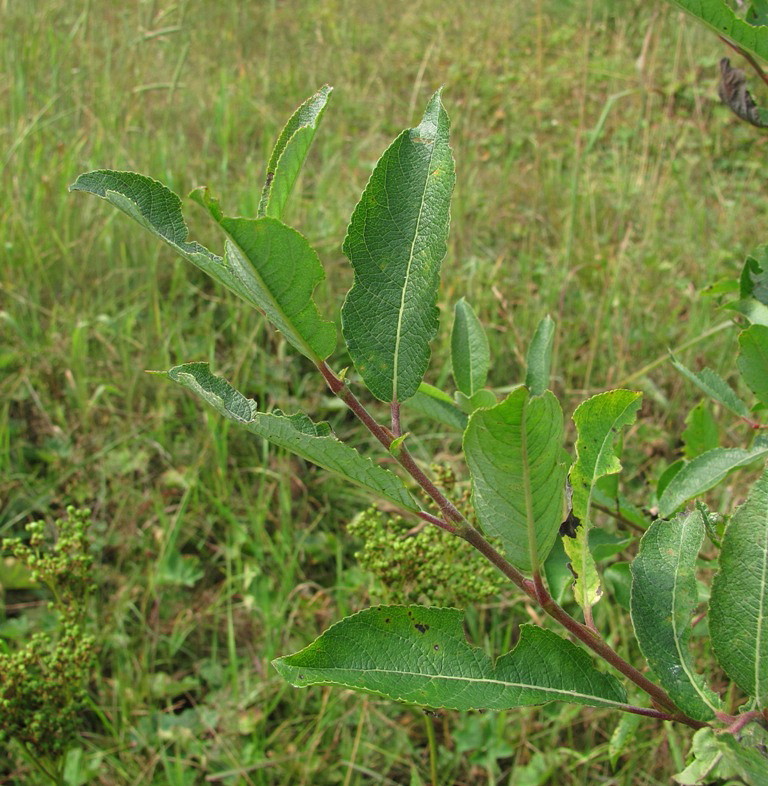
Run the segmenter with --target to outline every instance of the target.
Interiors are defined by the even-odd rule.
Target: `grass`
[[[101,652],[72,781],[111,784],[341,784],[426,782],[427,733],[419,713],[379,700],[326,689],[295,691],[280,682],[268,661],[304,645],[335,619],[364,605],[381,590],[357,566],[343,527],[368,500],[325,474],[239,432],[180,391],[143,373],[202,358],[267,407],[304,408],[348,434],[353,428],[303,362],[253,313],[102,203],[65,190],[79,172],[100,167],[133,169],[157,177],[181,194],[205,182],[231,211],[254,214],[269,148],[291,110],[325,81],[337,88],[286,218],[309,237],[326,265],[329,281],[319,297],[326,311],[338,307],[352,277],[339,248],[347,221],[376,159],[399,129],[416,121],[431,91],[444,83],[458,173],[441,301],[444,313],[465,294],[488,326],[495,363],[491,382],[500,388],[519,381],[526,344],[542,314],[550,312],[559,326],[554,384],[568,405],[615,384],[639,385],[649,393],[642,423],[631,436],[629,474],[636,486],[673,456],[692,391],[665,363],[635,375],[671,348],[705,335],[722,318],[697,291],[720,276],[735,277],[744,254],[763,239],[762,138],[718,106],[713,81],[723,45],[663,3],[539,0],[535,3],[349,2],[345,0],[245,3],[41,1],[34,6],[1,0],[0,54],[6,76],[0,89],[1,254],[0,370],[0,535],[15,534],[33,517],[52,519],[70,502],[94,509],[100,592],[93,612]],[[688,734],[642,721],[635,746],[611,767],[609,741],[618,717],[561,706],[488,716],[447,714],[435,719],[441,783],[668,784]],[[526,611],[515,597],[474,615],[475,640],[499,652]],[[734,337],[726,330],[693,344],[680,358],[731,369]],[[1,633],[44,617],[41,605],[20,614],[26,595],[7,590]],[[37,782],[22,758],[12,748],[0,756],[0,782]],[[436,342],[433,383],[445,378],[447,327]],[[196,238],[219,245],[199,211],[187,210]],[[451,442],[433,434],[417,445],[422,456],[451,449]],[[623,620],[598,607],[604,623],[620,640]]]

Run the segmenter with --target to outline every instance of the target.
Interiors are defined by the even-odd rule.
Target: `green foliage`
[[[380,606],[364,610],[337,623],[301,652],[273,661],[274,665],[283,677],[296,686],[327,684],[350,687],[416,705],[457,709],[501,709],[560,700],[595,706],[617,706],[627,699],[617,679],[597,671],[584,651],[550,631],[528,624],[521,626],[519,641],[515,648],[492,663],[486,654],[467,643],[462,624],[463,613],[457,610],[416,606]]]
[[[53,598],[52,606],[58,614],[57,632],[37,632],[19,649],[0,654],[0,745],[15,740],[31,753],[45,772],[46,762],[57,770],[62,756],[74,743],[81,725],[81,714],[87,699],[86,684],[94,663],[94,637],[87,632],[86,618],[90,596],[96,588],[91,571],[92,557],[89,552],[90,511],[69,507],[66,517],[56,521],[56,541],[51,545],[46,543],[45,522],[39,521],[26,526],[30,538],[27,543],[16,537],[2,540],[2,551],[30,571],[32,579],[50,590]]]
[[[559,403],[551,391],[533,398],[525,387],[521,386],[510,393],[504,401],[493,407],[479,410],[472,415],[464,433],[463,448],[472,479],[472,494],[473,504],[484,532],[500,540],[509,561],[519,569],[527,572],[538,569],[552,548],[564,510],[564,486],[567,467],[562,461],[563,419]]]
[[[415,394],[429,363],[431,342],[438,328],[436,301],[440,267],[447,248],[450,200],[455,180],[453,157],[448,142],[449,120],[437,91],[430,101],[419,126],[401,133],[380,159],[352,216],[343,248],[354,269],[355,280],[342,309],[342,329],[349,353],[370,392],[382,401],[404,401]]]
[[[722,543],[718,573],[713,581],[709,615],[713,649],[720,664],[728,675],[748,695],[755,698],[758,707],[762,709],[768,706],[768,516],[768,470],[753,487],[746,501],[732,517],[726,528]]]
[[[456,303],[451,338],[451,351],[453,376],[458,390],[470,399],[485,386],[490,364],[490,352],[487,338],[482,325],[469,304],[463,297]]]
[[[588,616],[590,607],[600,599],[601,593],[600,582],[595,563],[589,548],[589,535],[591,528],[591,512],[593,489],[600,478],[620,472],[621,464],[614,448],[621,428],[631,425],[634,421],[641,402],[641,394],[626,390],[615,390],[591,398],[580,405],[574,413],[573,418],[578,434],[576,445],[577,458],[570,470],[573,514],[581,524],[575,537],[564,539],[565,550],[571,558],[576,578],[574,589],[577,601]]]
[[[274,218],[227,218],[205,189],[192,192],[228,236],[222,258],[188,241],[178,199],[164,187],[142,176],[102,171],[81,176],[73,187],[105,198],[171,244],[180,253],[260,309],[293,346],[311,360],[332,391],[364,425],[413,486],[354,450],[303,413],[264,412],[202,363],[190,363],[168,370],[167,377],[198,394],[224,416],[254,433],[386,498],[389,502],[473,546],[549,616],[652,699],[653,710],[630,704],[619,680],[596,669],[583,649],[540,625],[521,625],[517,645],[495,661],[466,641],[460,610],[419,606],[379,606],[344,618],[300,652],[272,661],[280,674],[295,686],[338,685],[429,708],[505,709],[555,701],[612,708],[680,722],[694,728],[719,721],[743,725],[759,715],[732,716],[720,711],[717,698],[702,682],[689,651],[687,622],[696,601],[695,558],[712,523],[705,512],[654,525],[644,535],[632,577],[631,609],[640,646],[660,684],[651,682],[600,636],[591,609],[602,593],[598,562],[620,555],[632,539],[594,533],[593,508],[602,494],[623,518],[619,484],[609,478],[622,470],[617,444],[621,430],[635,423],[641,394],[625,389],[612,390],[583,401],[573,415],[577,435],[569,487],[561,405],[549,389],[554,329],[551,320],[543,320],[528,351],[526,379],[532,387],[516,385],[501,403],[484,387],[491,368],[485,330],[464,300],[458,302],[451,345],[456,397],[423,383],[437,326],[436,302],[440,266],[446,249],[450,197],[454,181],[448,118],[437,92],[430,101],[419,127],[402,132],[379,160],[351,220],[344,246],[355,277],[342,309],[342,333],[360,379],[375,398],[390,404],[391,427],[380,423],[353,392],[358,380],[345,371],[338,376],[326,361],[334,349],[332,324],[321,320],[312,295],[323,274],[319,259],[302,235]],[[753,510],[765,506],[761,484],[727,527],[713,604],[726,639],[744,622],[743,645],[734,656],[719,655],[720,663],[739,686],[763,703],[763,605],[768,605],[768,581],[749,586],[750,614],[737,606],[741,595],[735,564],[755,555],[766,562]],[[417,397],[417,407],[448,424],[460,427],[468,414],[462,445],[472,481],[472,511],[464,512],[438,487],[410,453],[411,433],[403,433],[400,403]],[[661,513],[666,515],[737,468],[764,457],[768,449],[759,438],[749,450],[732,452],[714,447],[667,471],[659,485]],[[583,623],[559,604],[543,581],[560,573],[545,565],[561,527],[570,530],[563,543],[575,575],[574,596],[583,613]],[[675,361],[686,376],[746,420],[750,410],[714,371],[691,372]],[[626,607],[630,565],[622,560],[604,572],[617,601]],[[399,520],[388,539],[411,563],[439,556],[423,542],[402,546]],[[462,579],[448,559],[448,572],[427,577],[447,585]],[[368,512],[357,525],[370,544],[375,515]],[[391,578],[391,560],[368,557],[372,567]],[[744,537],[742,520],[758,531],[758,541]],[[690,443],[709,439],[702,424]],[[571,491],[572,513],[564,520],[567,489]],[[478,581],[466,583],[471,595],[485,588]],[[762,350],[756,345],[747,364],[751,369]],[[307,150],[298,146],[292,155],[300,163]],[[500,554],[488,537],[498,538],[506,555]]]
[[[632,575],[631,613],[635,632],[641,650],[654,673],[676,703],[692,717],[702,721],[713,719],[715,711],[720,709],[720,700],[705,684],[703,678],[696,672],[689,646],[691,616],[698,603],[698,596],[695,572],[696,560],[704,539],[704,524],[700,513],[680,514],[671,521],[655,521],[642,538],[640,550],[631,567]]]

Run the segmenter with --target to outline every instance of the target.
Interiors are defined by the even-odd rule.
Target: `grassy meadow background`
[[[717,328],[726,318],[698,291],[716,279],[737,276],[744,254],[767,239],[762,154],[767,140],[719,106],[714,82],[725,45],[660,0],[549,0],[466,3],[455,0],[315,0],[274,2],[0,0],[0,536],[19,534],[30,519],[55,519],[69,503],[93,509],[97,592],[92,615],[100,653],[71,782],[107,784],[418,784],[427,781],[425,725],[419,711],[341,690],[289,688],[268,664],[273,657],[300,649],[333,621],[382,597],[384,591],[357,565],[345,525],[369,501],[362,493],[231,426],[180,389],[143,372],[203,359],[262,405],[329,419],[341,435],[359,434],[303,360],[252,311],[99,199],[66,192],[78,173],[95,168],[129,169],[152,175],[181,194],[207,183],[230,213],[255,214],[270,146],[293,109],[326,81],[336,88],[285,218],[314,243],[328,271],[318,299],[326,313],[338,308],[352,279],[340,248],[347,221],[378,156],[401,129],[416,123],[431,92],[443,84],[458,175],[440,303],[444,318],[428,382],[445,383],[450,308],[465,294],[487,326],[495,361],[490,383],[499,389],[519,381],[527,341],[545,312],[558,322],[555,385],[568,413],[588,394],[624,384],[647,392],[641,422],[628,434],[625,482],[638,495],[673,457],[694,392],[663,360],[671,346],[688,365],[732,369],[734,332]],[[441,784],[666,784],[683,763],[689,731],[642,720],[634,744],[612,765],[607,744],[620,718],[602,711],[554,705],[500,714],[445,713],[436,720]],[[529,611],[512,592],[470,613],[474,640],[498,655]],[[9,647],[31,635],[46,615],[43,595],[7,592],[0,610],[0,632]],[[422,459],[455,457],[456,440],[430,426],[413,447]],[[13,747],[0,751],[0,783],[41,783]],[[597,620],[614,645],[631,656],[624,615],[603,603]],[[216,249],[222,244],[198,207],[186,210],[194,237]],[[349,363],[341,352],[332,361],[337,370]]]

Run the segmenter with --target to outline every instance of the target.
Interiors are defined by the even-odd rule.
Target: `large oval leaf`
[[[342,249],[354,267],[354,283],[342,307],[342,330],[354,364],[370,391],[382,401],[404,401],[416,393],[429,362],[430,344],[438,328],[437,295],[440,267],[447,248],[450,199],[455,179],[453,160],[448,142],[449,122],[438,92],[431,98],[419,127],[403,132],[385,152],[377,164],[353,214]]]
[[[505,400],[494,407],[477,410],[470,418],[463,440],[464,453],[472,476],[472,500],[484,532],[501,539],[507,559],[520,570],[531,571],[544,562],[552,547],[563,519],[566,466],[561,460],[563,433],[563,416],[557,399],[549,390],[540,396],[531,397],[527,388],[521,386],[511,392]]]
[[[397,606],[381,606],[362,611],[337,623],[301,652],[274,660],[273,665],[284,678],[295,686],[334,685],[377,694],[394,700],[428,707],[460,710],[481,709],[498,710],[545,703],[556,700],[595,706],[618,706],[626,701],[624,689],[614,677],[597,671],[584,651],[550,631],[530,625],[521,625],[519,642],[513,650],[493,662],[486,654],[466,641],[463,628],[463,613],[455,609]]]

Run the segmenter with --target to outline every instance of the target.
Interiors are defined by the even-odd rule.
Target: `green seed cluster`
[[[429,524],[415,532],[412,524],[399,516],[390,516],[372,507],[358,514],[348,526],[348,531],[363,541],[363,548],[355,554],[362,567],[380,579],[388,595],[387,600],[434,605],[466,606],[498,596],[504,581],[492,565],[473,552],[461,541]]]
[[[91,575],[92,558],[88,553],[89,510],[69,507],[66,517],[55,522],[58,538],[52,546],[46,547],[45,522],[34,522],[25,527],[31,536],[26,544],[17,538],[2,540],[2,551],[8,553],[29,568],[35,580],[48,586],[53,594],[52,607],[60,614],[56,633],[35,633],[20,650],[0,655],[0,746],[12,737],[22,743],[38,758],[55,758],[65,752],[77,734],[78,716],[86,700],[85,684],[94,663],[95,645],[93,637],[85,632],[84,622],[89,597],[96,588]]]

